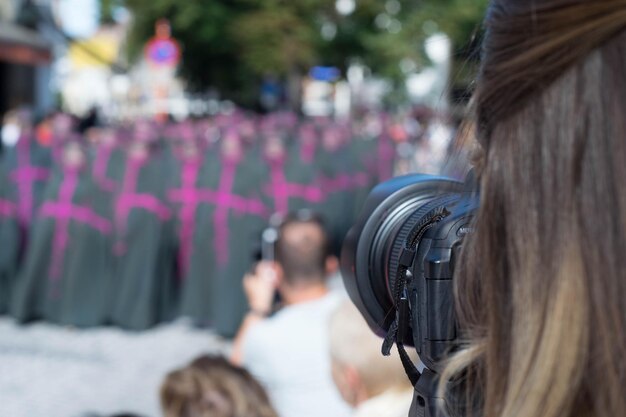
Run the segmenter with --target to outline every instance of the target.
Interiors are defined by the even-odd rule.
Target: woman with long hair
[[[481,200],[475,233],[466,246],[462,268],[457,274],[457,304],[461,327],[467,329],[465,347],[451,358],[443,378],[449,388],[464,380],[468,395],[449,402],[452,414],[477,415],[488,417],[549,417],[626,416],[626,0],[493,0],[487,15],[482,67],[474,100],[478,141],[482,147],[478,162]]]

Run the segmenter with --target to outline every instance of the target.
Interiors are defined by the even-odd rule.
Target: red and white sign
[[[164,67],[176,67],[180,60],[181,53],[179,44],[175,40],[171,38],[169,22],[166,20],[161,20],[156,23],[156,35],[146,44],[145,51],[146,60],[152,65]]]

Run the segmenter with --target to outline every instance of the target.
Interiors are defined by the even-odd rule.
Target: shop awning
[[[0,61],[10,62],[15,64],[36,65],[44,65],[50,63],[52,58],[51,45],[38,33],[32,30],[13,24],[5,22],[0,22]]]

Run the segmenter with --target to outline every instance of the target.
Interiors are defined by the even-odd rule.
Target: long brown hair
[[[463,263],[455,279],[458,315],[467,340],[465,348],[452,358],[442,380],[465,378],[470,397],[463,397],[463,404],[451,403],[453,411],[470,402],[464,413],[492,417],[540,417],[625,416],[626,408],[626,0],[493,0],[487,15],[482,67],[474,100],[479,141],[482,145],[481,200],[474,237],[466,244]]]

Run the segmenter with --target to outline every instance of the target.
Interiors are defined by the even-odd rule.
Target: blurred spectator
[[[413,395],[413,389],[405,372],[398,354],[394,350],[389,358],[381,354],[382,339],[378,338],[370,329],[354,305],[347,300],[330,317],[330,354],[332,361],[332,376],[343,398],[356,409],[353,417],[404,417],[408,415]]]
[[[332,381],[330,359],[327,353],[328,339],[328,317],[341,301],[341,296],[329,292],[326,283],[327,275],[336,268],[336,259],[328,256],[328,237],[321,223],[313,217],[305,218],[287,218],[279,229],[279,236],[276,246],[276,262],[263,261],[259,264],[254,273],[245,276],[244,285],[251,309],[235,342],[233,359],[244,364],[266,387],[281,417],[331,416],[338,417],[350,415],[350,410],[342,400]],[[269,318],[276,289],[285,306]]]
[[[27,107],[21,107],[5,113],[2,121],[1,138],[2,149],[13,148],[17,143],[21,137],[28,136],[32,133],[33,123],[32,111]]]
[[[37,143],[43,147],[50,148],[52,144],[54,137],[53,125],[54,125],[55,112],[49,112],[40,120],[36,124],[34,134]]]
[[[161,404],[164,417],[277,417],[262,386],[244,369],[231,365],[225,358],[217,356],[202,356],[183,368],[172,372],[168,374],[161,388]]]
[[[84,117],[80,119],[78,125],[78,129],[79,133],[84,134],[90,129],[93,128],[98,127],[100,124],[98,109],[96,107],[92,107]]]
[[[19,139],[21,130],[16,111],[10,111],[5,114],[3,118],[2,124],[1,137],[1,144],[3,149],[12,147],[16,144]]]

